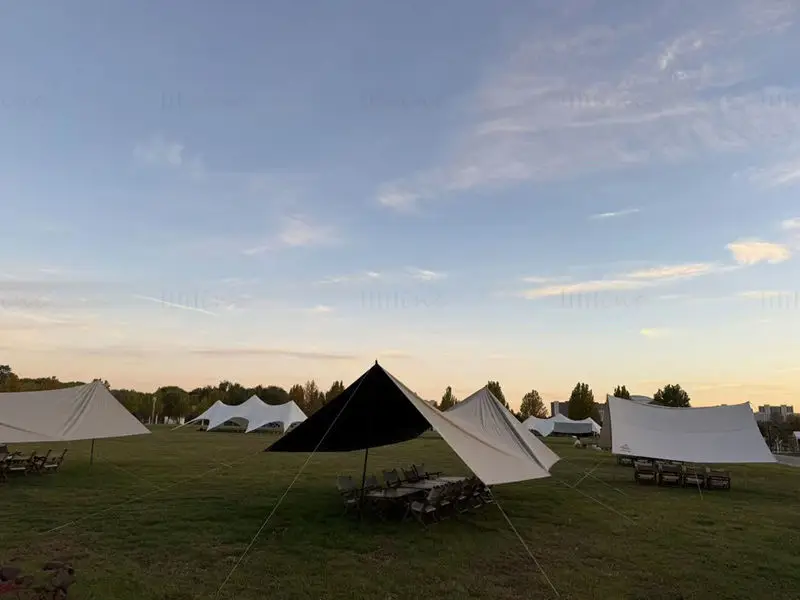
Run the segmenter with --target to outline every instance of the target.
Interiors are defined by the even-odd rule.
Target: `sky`
[[[226,379],[247,385],[352,382],[376,360],[426,399],[438,399],[449,385],[460,398],[497,379],[513,408],[533,388],[548,402],[567,399],[577,381],[589,383],[598,401],[622,383],[634,394],[651,395],[667,382],[683,385],[696,405],[745,402],[795,405],[800,389],[800,203],[800,74],[788,58],[800,53],[800,6],[792,0],[512,1],[305,2],[192,0],[121,2],[85,0],[69,3],[10,3],[0,25],[0,265],[0,361],[22,376],[56,376],[67,380],[108,379],[113,386],[152,391],[161,385],[202,386]]]

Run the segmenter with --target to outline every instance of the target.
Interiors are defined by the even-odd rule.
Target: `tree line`
[[[327,391],[321,390],[313,378],[302,384],[296,384],[287,389],[274,385],[247,387],[225,380],[215,386],[209,385],[187,391],[177,386],[162,386],[153,393],[140,392],[132,389],[114,389],[106,380],[101,380],[116,398],[133,414],[142,420],[147,420],[154,414],[160,417],[178,418],[183,417],[192,418],[200,414],[218,401],[231,405],[239,405],[255,394],[267,404],[278,405],[292,400],[309,416],[343,392],[345,388],[343,381],[335,381]],[[19,378],[8,365],[0,365],[0,392],[16,392],[50,390],[85,384],[77,381],[61,382],[57,377]],[[548,418],[548,411],[538,391],[533,389],[526,393],[521,400],[519,411],[515,412],[511,409],[498,381],[491,380],[486,384],[491,393],[522,422],[529,417]],[[578,382],[572,390],[568,403],[568,418],[577,420],[591,417],[600,424],[602,418],[592,390],[586,383]],[[669,384],[658,390],[653,396],[654,404],[677,407],[690,407],[690,396],[677,384]],[[459,402],[453,392],[452,387],[448,386],[439,402],[430,403],[443,411],[450,409]],[[623,384],[614,388],[613,396],[630,399],[630,394]]]
[[[575,420],[593,418],[597,423],[602,423],[602,416],[592,390],[586,383],[578,382],[572,390],[568,403],[568,418]],[[503,393],[498,381],[489,381],[487,386],[494,396],[521,421],[534,417],[544,419],[548,418],[548,411],[538,391],[533,389],[525,394],[521,401],[519,411],[515,412],[510,407]],[[653,397],[653,404],[675,407],[690,407],[690,398],[687,392],[678,384],[669,384],[657,390]],[[443,411],[448,410],[460,402],[452,392],[452,387],[448,385],[439,403],[433,402],[434,406]],[[612,395],[618,397],[628,399],[632,398],[625,385],[616,386]]]
[[[335,381],[327,391],[322,391],[314,380],[291,386],[288,391],[282,387],[271,385],[265,386],[245,387],[238,383],[223,381],[214,387],[210,385],[189,390],[185,390],[178,386],[162,386],[153,393],[146,393],[131,389],[114,389],[106,380],[100,380],[124,407],[142,421],[146,421],[153,416],[175,418],[185,417],[192,418],[202,413],[217,401],[232,405],[240,405],[255,394],[267,404],[276,405],[293,400],[309,416],[344,391],[343,381]],[[0,365],[0,392],[20,392],[54,390],[83,384],[87,382],[76,381],[62,382],[57,377],[23,378],[16,375],[8,365]]]

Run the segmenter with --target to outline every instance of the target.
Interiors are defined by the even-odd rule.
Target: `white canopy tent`
[[[601,432],[599,438],[599,445],[602,449],[609,450],[611,449],[612,428],[608,407],[608,401],[599,407],[603,423]],[[631,395],[629,399],[623,399],[633,403],[644,404],[649,404],[653,402],[653,398],[642,395]],[[613,396],[607,395],[607,399]]]
[[[601,430],[600,425],[590,418],[578,420],[571,419],[559,413],[548,419],[542,419],[534,417],[529,417],[523,424],[525,428],[531,431],[535,431],[544,437],[557,433],[572,435],[589,434],[599,434]]]
[[[88,384],[54,390],[10,393],[0,393],[0,443],[57,442],[110,438],[149,434],[149,430],[120,403],[99,380]]]
[[[613,424],[611,445],[613,454],[617,454],[667,460],[713,464],[752,463],[776,463],[759,430],[749,403],[736,405],[692,408],[678,408],[639,403],[607,396],[610,420]]]
[[[273,423],[280,423],[284,432],[293,424],[305,421],[307,417],[303,411],[299,408],[295,402],[290,400],[290,401],[280,405],[266,405],[269,410],[265,412],[257,418],[254,417],[249,423],[245,433],[250,432]]]
[[[512,447],[517,447],[528,454],[548,471],[560,458],[528,430],[499,401],[486,386],[471,395],[448,410],[446,414],[469,422],[490,437],[503,440]]]
[[[227,422],[232,421],[246,428],[245,433],[254,431],[266,425],[274,423],[281,423],[284,432],[293,424],[306,420],[306,416],[293,400],[280,405],[270,405],[263,402],[256,394],[250,398],[240,405],[228,405],[220,401],[215,402],[212,406],[199,416],[186,423],[186,425],[203,421],[208,421],[208,431],[218,428]]]

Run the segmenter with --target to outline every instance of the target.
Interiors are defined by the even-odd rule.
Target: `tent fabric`
[[[384,446],[415,438],[432,427],[479,478],[489,485],[549,477],[549,471],[518,445],[490,434],[464,419],[441,412],[424,401],[376,363],[342,393],[293,430],[266,449],[271,452],[342,452]]]
[[[538,439],[494,396],[486,385],[447,411],[448,415],[464,419],[473,424],[489,436],[505,440],[510,446],[516,446],[530,455],[548,471],[560,458],[554,452]]]
[[[592,434],[599,434],[601,430],[600,425],[590,418],[575,420],[569,418],[559,413],[548,419],[542,419],[534,417],[529,417],[523,424],[528,430],[537,432],[544,437],[546,437],[554,433],[573,435]]]
[[[749,403],[736,405],[693,408],[679,408],[637,403],[609,396],[608,403],[610,419],[613,423],[612,438],[612,453],[618,454],[684,462],[733,464],[738,463],[775,463],[775,458],[769,450],[759,430]]]
[[[299,408],[295,402],[290,400],[290,401],[280,405],[267,405],[267,411],[249,421],[246,433],[254,431],[272,423],[281,423],[284,432],[293,424],[305,421],[307,418],[304,412]]]
[[[119,402],[99,380],[88,384],[55,390],[7,393],[0,393],[0,443],[57,442],[121,437],[146,434],[151,432]]]
[[[306,416],[293,400],[280,405],[270,405],[263,402],[257,395],[253,395],[246,401],[239,405],[230,405],[217,401],[203,413],[185,424],[185,425],[201,421],[208,421],[207,430],[212,430],[221,426],[228,421],[234,421],[246,427],[245,433],[254,431],[266,425],[274,423],[281,423],[284,432],[293,424],[304,421]]]
[[[612,427],[608,409],[608,402],[607,402],[600,407],[600,411],[602,418],[602,428],[600,432],[598,444],[602,449],[611,450]],[[645,404],[649,404],[653,402],[653,398],[642,395],[631,395],[630,399],[624,399],[634,403]],[[607,394],[607,400],[613,396]]]

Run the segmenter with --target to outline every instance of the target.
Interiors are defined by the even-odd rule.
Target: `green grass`
[[[15,478],[0,487],[0,562],[38,563],[66,555],[73,561],[78,579],[69,596],[76,599],[125,600],[212,598],[309,455],[260,453],[274,435],[157,430],[150,436],[97,442],[94,466],[89,465],[89,442],[73,443],[60,474]],[[495,495],[564,599],[800,598],[800,470],[782,466],[733,467],[733,490],[700,494],[695,490],[636,486],[631,469],[618,466],[608,454],[576,449],[559,440],[549,442],[562,457],[550,479],[496,487]],[[487,599],[549,598],[555,596],[495,505],[423,529],[417,522],[359,522],[345,517],[333,481],[338,473],[360,474],[364,453],[315,455],[221,593],[221,598],[252,599]],[[370,452],[370,472],[420,461],[451,474],[466,474],[466,468],[442,440],[427,437]],[[596,479],[583,475],[594,467]],[[50,534],[46,531],[76,521]]]

